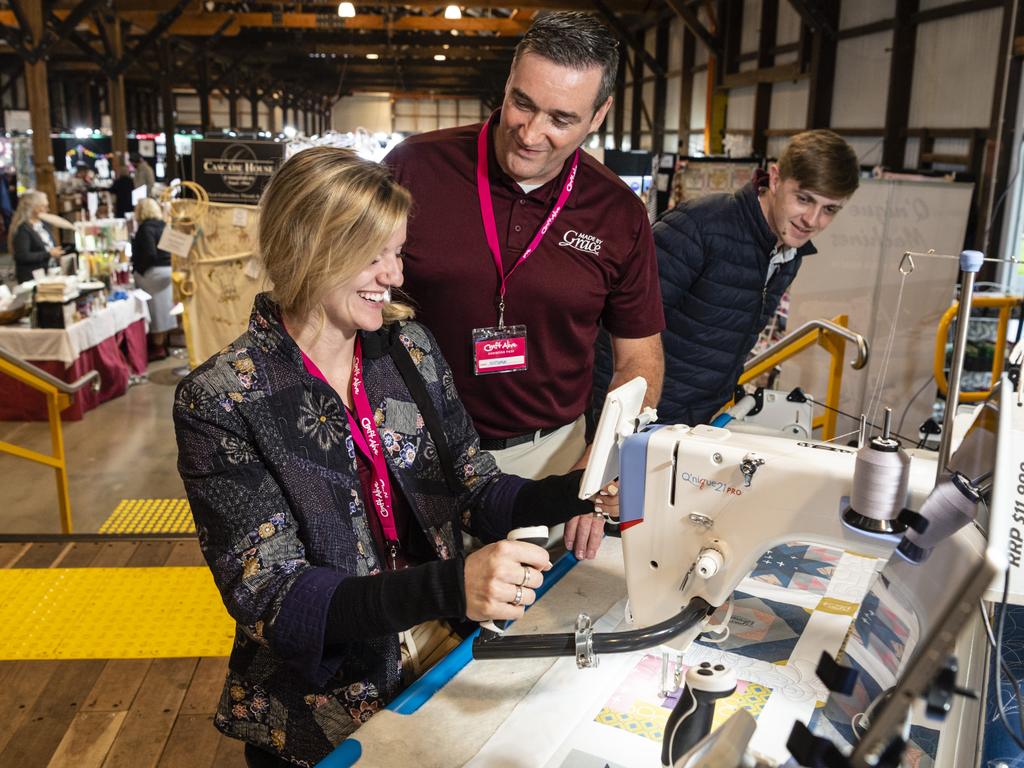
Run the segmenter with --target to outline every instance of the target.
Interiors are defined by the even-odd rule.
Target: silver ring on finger
[[[516,585],[516,592],[513,600],[510,604],[514,606],[518,606],[522,603],[523,593],[523,587]]]
[[[521,587],[526,586],[530,578],[531,571],[530,566],[524,565],[524,569],[522,581],[516,586]]]

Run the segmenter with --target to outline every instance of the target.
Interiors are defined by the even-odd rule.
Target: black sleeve
[[[584,470],[580,469],[564,475],[552,475],[539,480],[529,481],[521,488],[516,496],[513,507],[513,514],[517,526],[547,525],[551,526],[563,523],[579,515],[593,513],[595,507],[591,501],[578,499],[578,493]]]
[[[151,227],[141,226],[134,238],[132,244],[132,261],[134,271],[142,274],[155,264],[157,256],[156,242]]]
[[[14,241],[14,258],[17,263],[46,266],[49,261],[50,255],[44,244],[36,248],[36,243],[43,243],[38,238],[34,238],[29,224],[21,224],[15,234]]]
[[[332,597],[328,613],[325,643],[330,644],[391,634],[406,630],[425,621],[443,618],[463,618],[466,608],[463,567],[463,561],[460,557],[451,560],[435,561],[398,571],[388,571],[376,575],[347,578],[338,585]]]
[[[502,475],[489,487],[482,511],[474,517],[474,524],[471,532],[486,543],[504,539],[509,531],[515,528],[538,525],[552,526],[564,523],[574,517],[595,511],[592,502],[578,499],[578,492],[583,473],[582,468],[563,475],[552,475],[539,480],[528,480],[514,475]]]

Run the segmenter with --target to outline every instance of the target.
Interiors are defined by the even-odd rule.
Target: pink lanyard
[[[546,233],[558,216],[572,191],[579,162],[579,149],[574,153],[573,162],[564,185],[553,208],[524,251],[508,273],[504,272],[492,201],[489,178],[487,136],[489,127],[493,117],[493,113],[481,129],[478,138],[477,184],[480,209],[487,242],[492,254],[501,282],[499,294],[501,313],[499,317],[499,326],[503,325],[504,298],[509,277],[536,249]]]
[[[371,503],[378,517],[385,538],[391,546],[398,543],[398,534],[392,511],[391,489],[387,466],[382,450],[382,444],[375,423],[373,414],[365,389],[362,372],[361,342],[357,335],[353,361],[351,390],[356,417],[346,410],[354,442],[371,464]]]

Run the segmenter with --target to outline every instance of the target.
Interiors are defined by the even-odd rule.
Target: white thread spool
[[[853,527],[878,533],[901,533],[906,526],[896,520],[905,505],[909,489],[910,458],[903,450],[899,441],[890,437],[891,409],[886,409],[882,435],[874,438],[857,452],[850,507],[843,515],[843,520]]]
[[[894,520],[905,506],[909,484],[910,460],[897,441],[877,437],[857,453],[851,498],[851,506],[858,513],[873,520],[886,521]]]

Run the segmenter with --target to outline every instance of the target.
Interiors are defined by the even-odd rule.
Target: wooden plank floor
[[[212,719],[226,672],[227,658],[185,658],[46,661],[0,661],[0,761],[0,765],[28,768],[243,768],[245,764],[241,742],[226,738],[213,728]],[[202,566],[204,562],[195,539],[53,543],[0,543],[0,568]]]

